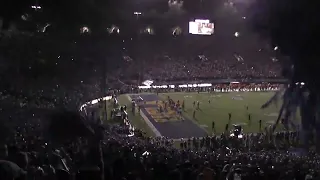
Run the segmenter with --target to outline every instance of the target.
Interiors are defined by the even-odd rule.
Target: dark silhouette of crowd
[[[303,154],[297,149],[299,142],[299,134],[295,132],[280,132],[273,135],[268,133],[268,126],[264,132],[253,134],[246,134],[240,139],[230,137],[226,134],[201,138],[182,139],[179,145],[172,140],[164,137],[145,137],[137,129],[135,135],[131,137],[127,136],[126,126],[107,124],[102,126],[82,121],[80,117],[71,120],[76,115],[72,114],[59,116],[60,120],[51,124],[47,132],[40,119],[33,118],[15,125],[10,137],[2,139],[1,150],[0,172],[2,179],[121,179],[202,179],[223,179],[238,178],[245,179],[260,178],[267,179],[271,178],[280,179],[318,179],[318,166],[319,156],[313,153]],[[68,114],[71,112],[63,112]]]
[[[66,6],[62,5],[54,6],[53,13],[48,13],[44,7],[44,13],[36,8],[37,16],[29,21],[26,12],[16,15],[16,29],[0,33],[0,180],[18,180],[22,179],[33,180],[65,180],[70,179],[83,180],[245,180],[249,179],[308,180],[320,179],[320,156],[311,149],[307,150],[300,147],[300,132],[296,131],[273,132],[272,124],[258,133],[244,134],[242,138],[231,137],[227,131],[220,135],[210,135],[206,137],[175,140],[164,137],[147,137],[143,131],[131,127],[121,121],[112,123],[107,121],[103,124],[79,110],[83,103],[113,93],[109,89],[120,89],[121,93],[132,92],[144,80],[153,80],[159,84],[178,81],[183,83],[208,81],[218,79],[275,79],[282,78],[280,62],[284,62],[284,57],[279,56],[277,49],[247,30],[245,21],[246,17],[241,12],[248,7],[237,8],[235,4],[246,4],[251,1],[226,1],[216,11],[205,7],[213,7],[215,1],[204,1],[192,16],[202,9],[206,10],[206,14],[214,14],[217,24],[213,36],[196,36],[186,33],[188,28],[182,28],[182,35],[170,34],[170,38],[162,36],[142,35],[140,30],[150,25],[149,21],[162,22],[152,24],[163,31],[179,24],[175,17],[160,18],[139,20],[138,15],[133,16],[131,11],[142,10],[144,6],[139,3],[131,9],[127,1],[116,2],[119,7],[114,8],[112,3],[106,3],[109,7],[101,5],[101,9],[83,7],[94,2],[89,3],[78,3],[78,10],[73,2]],[[88,18],[92,26],[102,26],[96,17],[102,15],[99,11],[111,13],[112,15],[103,14],[103,21],[128,23],[126,28],[115,29],[103,27],[100,33],[97,27],[92,27],[93,35],[74,35],[75,25]],[[270,91],[278,89],[278,85],[263,84],[234,87],[223,85],[214,85],[213,90],[229,90],[233,88],[242,91],[254,90],[260,88]],[[314,43],[300,43],[301,38],[310,41],[310,38],[286,37],[300,33],[266,33],[284,37],[285,44],[295,48],[289,48],[293,53],[297,45]],[[46,14],[54,14],[58,17],[50,17],[51,24],[48,30],[38,27],[38,23],[44,24]],[[289,31],[303,29],[303,35],[308,34],[307,28],[297,28],[295,23],[282,31]],[[26,33],[18,29],[25,26],[26,22],[31,22],[33,29]],[[170,1],[174,12],[181,1]],[[194,6],[193,1],[186,1],[188,11]],[[186,13],[184,26],[192,15]],[[75,8],[81,16],[70,13]],[[128,12],[115,13],[117,8]],[[14,13],[5,13],[7,18]],[[123,17],[129,13],[131,18]],[[280,22],[276,25],[282,29]],[[188,92],[191,88],[182,89]],[[134,29],[139,33],[131,33]],[[313,49],[306,45],[305,49]],[[1,6],[11,11],[7,6]],[[130,109],[131,104],[125,104]],[[193,87],[192,91],[199,90]]]
[[[29,70],[28,63],[21,69],[11,72],[17,64],[10,66],[4,64],[2,77],[0,109],[1,113],[0,146],[0,179],[71,179],[152,180],[165,179],[172,180],[255,179],[259,178],[268,179],[318,179],[319,156],[311,151],[305,152],[299,150],[299,132],[284,132],[272,134],[269,127],[259,134],[246,134],[240,139],[231,138],[228,134],[209,136],[201,139],[195,138],[181,140],[177,142],[165,137],[146,137],[142,131],[135,129],[134,136],[127,136],[132,129],[127,125],[106,123],[102,125],[98,124],[89,117],[84,116],[79,110],[81,104],[106,94],[106,90],[101,93],[101,78],[93,81],[78,79],[76,84],[68,83],[68,79],[72,77],[70,70],[62,71],[63,68],[72,66],[73,58],[68,55],[61,55],[61,60],[59,55],[53,57],[53,65],[67,63],[67,58],[69,64],[61,66],[59,70],[64,75],[51,79],[32,74],[26,77],[22,76],[23,70]],[[127,86],[122,80],[154,79],[160,81],[181,81],[211,79],[250,78],[275,78],[280,77],[280,66],[277,61],[268,50],[256,48],[249,51],[250,47],[235,45],[227,52],[222,51],[227,45],[221,41],[216,41],[215,50],[205,48],[211,40],[193,38],[192,41],[182,39],[162,44],[160,43],[150,49],[146,40],[142,39],[141,49],[146,51],[135,55],[131,50],[124,53],[118,53],[109,59],[122,59],[121,62],[113,61],[112,70],[107,69],[107,80],[120,86]],[[195,42],[199,48],[193,51],[191,47]],[[122,49],[122,45],[118,43],[113,49]],[[13,56],[5,54],[5,58]],[[37,66],[30,66],[31,70]]]
[[[181,79],[179,80],[187,79],[191,80],[196,79],[217,79],[240,78],[244,79],[259,78],[274,78],[281,77],[280,72],[280,66],[277,62],[273,62],[271,57],[260,57],[259,63],[252,59],[246,59],[246,62],[241,56],[235,55],[230,55],[222,57],[217,57],[209,55],[204,55],[200,54],[200,55],[189,58],[164,56],[160,58],[155,62],[148,65],[145,70],[146,76],[150,76],[151,79],[156,79],[163,80],[167,81]],[[265,58],[265,61],[260,59]]]
[[[138,39],[125,39],[118,45],[118,49],[122,49],[122,57],[116,57],[122,62],[118,69],[117,75],[125,80],[130,79],[138,79],[142,80],[149,79],[162,82],[201,80],[226,79],[256,79],[267,78],[271,79],[282,78],[281,65],[279,61],[284,62],[284,58],[279,55],[275,47],[272,47],[254,35],[244,35],[244,37],[239,37],[239,41],[236,37],[221,37],[219,34],[212,37],[194,37],[187,35],[182,37],[172,38],[166,41],[156,42],[160,40],[152,37],[145,37]],[[132,44],[139,44],[135,49]],[[120,68],[126,69],[125,74]]]
[[[0,171],[1,179],[113,179],[117,180],[132,179],[176,179],[250,179],[254,178],[273,179],[319,179],[318,169],[320,157],[311,151],[307,152],[301,150],[299,144],[299,132],[280,132],[272,134],[272,126],[267,127],[259,133],[245,134],[241,139],[230,137],[227,132],[221,135],[215,135],[199,138],[182,139],[176,142],[165,137],[146,137],[142,131],[132,129],[122,123],[98,125],[89,117],[81,117],[82,113],[64,110],[52,112],[51,109],[58,109],[58,105],[45,100],[40,100],[28,103],[29,99],[22,95],[14,96],[7,94],[2,94],[2,108],[7,110],[12,102],[21,102],[14,106],[15,112],[7,112],[9,116],[4,119],[0,132],[1,132]],[[65,100],[72,97],[64,94]],[[134,136],[127,136],[134,130]],[[34,104],[35,108],[26,108]],[[55,98],[59,99],[57,93]]]

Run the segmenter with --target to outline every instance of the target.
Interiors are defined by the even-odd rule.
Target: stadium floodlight
[[[21,19],[25,21],[27,21],[29,19],[29,15],[27,14],[23,14],[25,15],[21,15]]]
[[[90,31],[89,27],[85,26],[80,28],[80,33],[82,34],[86,33],[90,33]]]
[[[173,28],[172,29],[172,35],[180,35],[182,33],[182,29],[179,27],[175,27]]]
[[[239,32],[235,32],[234,35],[235,37],[239,37],[240,33],[239,35]]]
[[[146,27],[146,30],[145,28],[144,33],[150,34],[150,35],[154,34],[154,30],[150,27]]]
[[[48,27],[52,25],[49,23],[44,24],[46,25],[40,26],[38,28],[38,32],[40,32],[45,33]]]
[[[133,14],[135,15],[137,19],[141,16],[139,15],[142,15],[142,13],[140,12],[134,12]]]
[[[109,33],[110,34],[116,33],[119,34],[120,32],[120,30],[117,26],[113,25],[109,28],[107,28],[107,30]]]
[[[32,9],[41,9],[41,6],[31,6]]]
[[[278,46],[274,47],[275,52],[277,49],[278,51]]]

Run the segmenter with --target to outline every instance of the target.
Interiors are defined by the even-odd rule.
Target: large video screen
[[[212,35],[214,32],[214,23],[210,23],[210,21],[209,20],[205,20],[197,19],[194,21],[190,21],[189,24],[189,32],[190,34],[205,35]]]

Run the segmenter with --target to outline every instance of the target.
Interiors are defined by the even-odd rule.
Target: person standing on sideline
[[[227,132],[229,127],[229,123],[227,123],[225,127],[225,132]]]
[[[183,99],[182,104],[182,110],[185,111],[185,104]]]
[[[262,129],[262,120],[259,120],[259,130],[261,133]]]
[[[212,121],[212,132],[216,133],[215,130],[215,123],[216,122]]]

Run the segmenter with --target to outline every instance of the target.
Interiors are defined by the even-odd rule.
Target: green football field
[[[274,92],[242,92],[220,93],[184,93],[164,93],[158,95],[163,99],[167,99],[168,95],[175,101],[185,102],[185,110],[184,114],[187,118],[196,122],[202,127],[206,129],[210,135],[212,132],[212,121],[214,121],[216,133],[222,133],[224,130],[229,118],[228,113],[232,113],[231,122],[229,128],[230,129],[233,124],[241,124],[245,132],[259,132],[259,120],[262,120],[262,129],[267,126],[274,123],[277,118],[281,102],[278,102],[278,105],[272,104],[267,109],[261,109],[261,105],[271,98]],[[138,125],[138,127],[148,132],[150,132],[144,123],[138,121],[144,121],[140,118],[134,117],[135,121],[133,123]],[[200,101],[200,110],[196,110],[196,119],[193,118],[193,112],[195,108],[193,106],[194,101]],[[129,105],[125,95],[119,97],[120,103]],[[248,114],[251,114],[251,124],[249,121]],[[278,130],[282,128],[280,124]],[[248,105],[248,111],[246,108]]]

